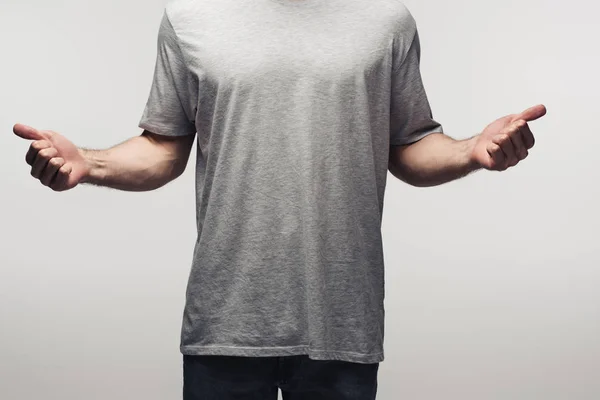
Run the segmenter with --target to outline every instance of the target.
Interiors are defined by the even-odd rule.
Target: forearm
[[[463,177],[480,168],[474,160],[472,155],[476,137],[463,140],[456,140],[444,134],[431,134],[416,142],[405,146],[394,146],[390,147],[389,170],[394,176],[414,186],[425,187],[443,184]]]
[[[128,191],[149,191],[160,187],[179,176],[185,167],[181,159],[170,153],[146,136],[142,135],[130,139],[109,149],[103,150],[92,150],[80,148],[79,150],[86,160],[89,170],[81,182]]]

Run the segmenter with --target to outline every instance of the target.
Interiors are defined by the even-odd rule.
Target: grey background
[[[515,168],[502,173],[481,171],[462,180],[434,188],[413,188],[389,177],[384,216],[384,238],[386,257],[386,359],[380,366],[378,399],[446,400],[505,399],[583,400],[600,398],[600,249],[597,230],[600,226],[597,110],[599,99],[598,5],[585,0],[557,1],[406,0],[419,26],[422,48],[422,73],[435,117],[454,138],[470,137],[498,117],[541,103],[548,107],[548,116],[531,124],[538,142],[528,158]],[[181,397],[181,358],[178,350],[181,315],[195,236],[193,160],[183,177],[156,192],[130,193],[84,186],[66,193],[54,193],[30,177],[24,158],[28,143],[13,136],[11,128],[17,122],[59,131],[81,146],[105,148],[142,132],[136,127],[149,92],[156,54],[156,35],[165,1],[80,1],[2,0],[0,7],[0,132],[0,244],[0,399],[176,399]]]

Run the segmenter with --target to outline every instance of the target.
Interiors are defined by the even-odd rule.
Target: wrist
[[[471,171],[475,171],[483,167],[482,166],[476,156],[476,146],[479,139],[480,134],[477,135],[465,140],[465,157],[467,168]]]
[[[81,179],[81,183],[97,183],[102,181],[104,168],[103,167],[104,163],[102,161],[97,155],[95,151],[82,148],[78,148],[79,153],[83,161],[83,174]]]

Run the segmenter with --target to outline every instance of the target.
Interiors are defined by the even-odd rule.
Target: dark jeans
[[[375,400],[377,388],[377,375],[379,363],[365,364],[324,360],[310,360],[307,355],[271,357],[207,356],[209,355],[193,356],[183,355],[183,400],[277,400],[279,387],[284,400]]]

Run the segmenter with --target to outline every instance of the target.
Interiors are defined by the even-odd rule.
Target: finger
[[[528,122],[536,120],[540,118],[546,114],[547,110],[545,106],[541,104],[529,108],[524,111],[515,118],[518,119],[522,119]]]
[[[505,156],[500,146],[494,143],[490,142],[487,146],[486,150],[490,156],[494,163],[490,166],[492,170],[493,169],[498,170],[505,169],[506,159],[505,161]]]
[[[38,153],[41,150],[52,146],[51,143],[45,140],[39,140],[41,141],[36,141],[32,142],[26,155],[26,163],[32,166]]]
[[[518,161],[522,160],[527,157],[528,153],[526,146],[525,146],[521,132],[527,124],[524,120],[519,120],[521,123],[517,125],[517,129],[509,135],[514,147],[515,153]]]
[[[66,190],[70,174],[72,170],[72,165],[66,164],[60,167],[54,180],[50,184],[50,188],[56,191],[61,191]]]
[[[523,139],[523,142],[526,148],[526,149],[530,149],[534,146],[535,142],[535,138],[528,125],[525,125],[524,127],[520,129],[521,135]]]
[[[31,175],[36,178],[41,178],[42,172],[48,163],[50,159],[58,155],[58,151],[53,147],[49,147],[39,151],[34,161],[31,171]]]
[[[500,146],[505,156],[506,167],[516,165],[517,159],[516,155],[514,150],[512,141],[511,141],[508,133],[502,133],[492,139],[492,142]]]
[[[44,186],[50,186],[51,182],[55,177],[59,169],[63,166],[65,162],[63,158],[58,157],[54,157],[48,161],[48,163],[42,172],[40,180]]]
[[[45,134],[39,130],[27,125],[21,124],[15,124],[13,127],[13,132],[18,136],[24,139],[33,140],[42,140],[48,138]]]

